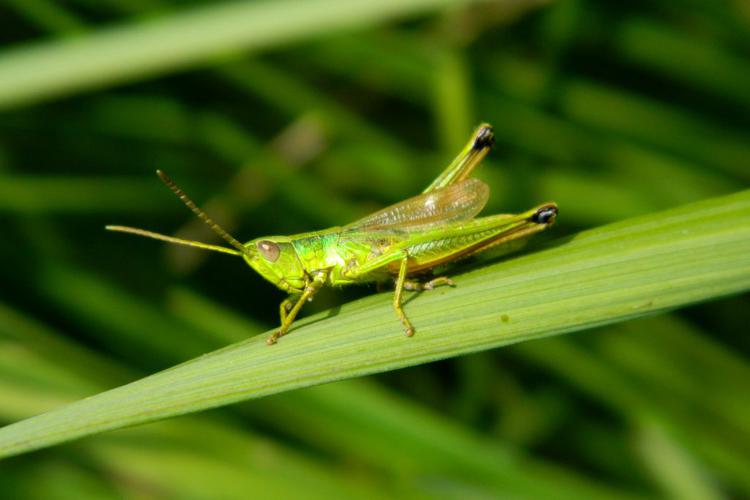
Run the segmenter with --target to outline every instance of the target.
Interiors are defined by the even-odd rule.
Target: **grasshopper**
[[[403,290],[429,290],[442,285],[455,285],[450,278],[443,276],[425,280],[419,279],[436,267],[533,234],[554,224],[558,211],[555,203],[546,203],[519,214],[503,214],[475,218],[485,205],[489,196],[489,187],[479,179],[469,177],[474,168],[484,159],[494,144],[493,130],[487,123],[477,128],[464,148],[450,164],[421,194],[390,206],[344,226],[289,236],[270,236],[258,238],[242,244],[216,223],[191,200],[167,175],[157,169],[157,174],[182,202],[232,248],[167,236],[142,229],[120,226],[106,226],[108,230],[129,233],[174,243],[243,257],[246,263],[263,277],[290,295],[280,305],[281,327],[266,340],[270,346],[288,331],[305,302],[312,300],[318,290],[325,285],[337,286],[371,282],[395,281],[393,307],[408,336],[414,335],[415,331],[402,306]]]

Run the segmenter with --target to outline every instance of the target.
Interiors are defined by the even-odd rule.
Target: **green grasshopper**
[[[485,205],[489,196],[489,187],[483,181],[468,177],[490,150],[494,142],[493,130],[487,123],[478,127],[465,147],[455,159],[421,194],[385,208],[345,226],[288,236],[271,236],[258,238],[242,244],[219,226],[161,171],[157,171],[158,176],[189,208],[232,248],[176,238],[140,229],[121,226],[107,226],[108,230],[130,233],[165,241],[243,257],[246,263],[263,277],[290,295],[280,306],[281,326],[267,341],[270,346],[288,331],[306,301],[311,301],[320,287],[395,280],[394,308],[409,337],[416,331],[405,313],[402,304],[402,290],[429,290],[442,285],[454,285],[452,280],[444,276],[422,281],[418,279],[436,267],[527,236],[545,229],[554,223],[558,211],[555,203],[545,203],[520,214],[504,214],[475,218]]]

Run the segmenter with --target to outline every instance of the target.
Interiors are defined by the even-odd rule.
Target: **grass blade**
[[[413,340],[404,338],[390,306],[390,294],[375,295],[304,321],[276,346],[268,348],[263,337],[255,337],[141,380],[33,418],[0,429],[0,457],[16,454],[100,432],[311,385],[383,371],[623,320],[749,289],[750,281],[750,190],[742,192],[583,232],[548,249],[475,270],[457,278],[457,288],[425,294],[407,302],[406,308],[419,332]]]
[[[259,49],[300,40],[307,37],[326,34],[334,30],[369,25],[454,5],[468,4],[470,0],[382,0],[367,2],[351,2],[344,0],[309,0],[305,2],[283,0],[259,2],[226,2],[193,9],[157,19],[137,22],[101,30],[95,34],[74,39],[57,40],[5,51],[0,56],[0,109],[6,107],[150,76],[165,74],[178,69],[192,66],[234,51]]]

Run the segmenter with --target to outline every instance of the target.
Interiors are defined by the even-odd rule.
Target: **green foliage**
[[[11,0],[0,8],[0,211],[0,426],[0,455],[16,454],[112,429],[235,402],[221,409],[111,432],[2,461],[0,491],[12,498],[357,497],[449,497],[594,498],[633,497],[717,498],[750,496],[750,431],[747,296],[734,296],[673,312],[665,311],[747,290],[750,283],[750,167],[748,15],[739,2],[654,2],[406,0],[288,2],[131,0]],[[354,289],[327,291],[304,309],[307,314],[276,347],[263,345],[264,334],[275,325],[282,296],[232,258],[177,248],[103,232],[104,224],[128,224],[207,241],[213,237],[159,183],[152,170],[162,168],[236,236],[245,241],[263,234],[288,234],[340,224],[420,191],[442,168],[480,120],[494,124],[498,147],[477,173],[493,188],[488,213],[518,211],[551,199],[560,205],[558,224],[517,257],[486,256],[457,266],[457,287],[410,295],[406,307],[418,331],[406,340],[390,305],[390,294]],[[592,327],[590,334],[557,335]]]

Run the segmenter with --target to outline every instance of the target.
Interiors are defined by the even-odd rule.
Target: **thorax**
[[[329,272],[328,282],[339,285],[351,283],[344,275],[347,270],[362,265],[379,252],[377,245],[372,242],[353,239],[342,236],[342,231],[340,227],[335,227],[323,231],[294,235],[293,244],[300,261],[308,274],[313,275],[316,271],[325,270]]]

